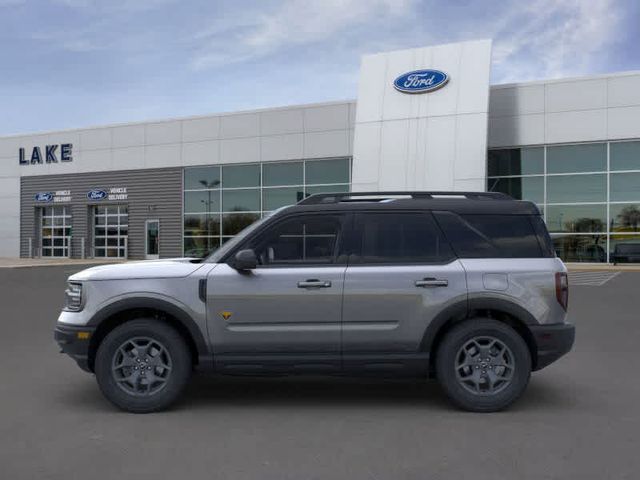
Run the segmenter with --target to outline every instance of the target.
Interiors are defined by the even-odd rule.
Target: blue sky
[[[487,37],[494,38],[492,83],[499,83],[640,69],[640,3],[636,0],[571,0],[485,1],[353,0],[0,0],[0,135],[277,106],[355,98],[361,54]]]

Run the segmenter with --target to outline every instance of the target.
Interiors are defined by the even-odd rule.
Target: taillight
[[[563,308],[566,311],[568,307],[568,298],[569,292],[568,277],[566,272],[556,272],[555,277],[556,298],[559,303]]]

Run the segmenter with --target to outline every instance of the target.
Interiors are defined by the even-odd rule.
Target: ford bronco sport
[[[436,377],[453,403],[466,410],[484,412],[500,410],[512,404],[526,389],[531,371],[540,370],[572,349],[575,327],[567,321],[568,283],[565,265],[557,258],[539,211],[533,203],[514,200],[500,193],[372,192],[311,195],[294,206],[282,208],[251,225],[207,258],[134,262],[89,268],[69,277],[65,305],[54,331],[59,346],[85,370],[94,373],[104,396],[121,409],[140,413],[160,410],[172,404],[182,392],[195,368],[226,374],[318,374]]]

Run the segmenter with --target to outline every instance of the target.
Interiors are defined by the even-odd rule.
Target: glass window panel
[[[597,174],[593,175],[573,175],[551,176],[547,177],[547,203],[569,203],[592,202],[606,202],[606,175],[602,174]]]
[[[184,187],[186,190],[193,189],[205,189],[218,188],[220,185],[220,167],[216,166],[210,166],[208,167],[187,168],[184,172]]]
[[[282,163],[263,163],[263,186],[269,186],[298,185],[303,185],[303,162],[284,162]]]
[[[97,215],[94,217],[94,221],[95,225],[104,225],[106,221],[106,217],[104,216],[97,216]]]
[[[184,192],[184,209],[185,213],[206,212],[220,212],[220,195],[218,191],[201,191],[197,192]]]
[[[45,247],[50,247],[52,244],[52,239],[50,238],[43,238],[42,241],[42,246]]]
[[[223,191],[223,211],[227,212],[244,211],[260,211],[261,207],[260,190],[256,189],[249,189],[245,190],[227,190]]]
[[[610,204],[610,232],[640,232],[640,204]]]
[[[246,213],[240,213],[236,214],[224,214],[222,220],[222,235],[231,236],[235,235],[245,228],[253,223],[260,218],[260,214]]]
[[[335,216],[300,216],[286,220],[271,228],[259,238],[252,241],[250,248],[254,248],[261,264],[265,265],[274,264],[332,263],[336,252],[336,244],[340,227],[340,219]]]
[[[508,176],[519,175],[544,174],[544,147],[533,147],[531,148],[524,148],[493,150],[489,150],[488,155],[488,176]]]
[[[640,201],[640,173],[619,173],[610,175],[610,201]]]
[[[601,232],[606,231],[606,204],[598,205],[579,205],[547,206],[547,226],[550,232],[565,232],[580,233]]]
[[[252,187],[256,187],[260,186],[260,165],[236,165],[232,166],[223,166],[223,188]]]
[[[218,215],[210,216],[212,215],[201,214],[203,215],[185,215],[184,220],[184,232],[185,236],[216,236],[220,235],[220,216]]]
[[[610,170],[640,170],[640,141],[636,141],[634,142],[615,142],[610,144]]]
[[[316,184],[349,183],[349,159],[336,159],[334,160],[328,160],[306,161],[305,171],[306,184]]]
[[[94,255],[97,257],[104,257],[105,255],[105,249],[103,248],[99,248],[95,249]]]
[[[66,249],[62,248],[54,248],[53,251],[53,256],[56,257],[62,257],[66,255]]]
[[[366,213],[361,216],[361,224],[356,230],[360,230],[361,258],[362,263],[421,263],[442,262],[452,259],[454,255],[448,243],[443,237],[438,227],[430,214],[420,213],[386,213],[380,214]]]
[[[303,199],[303,187],[294,187],[292,188],[275,188],[263,189],[263,209],[267,211],[276,209],[286,205],[292,205]]]
[[[607,157],[606,144],[602,143],[596,144],[587,144],[575,145],[553,146],[547,148],[547,173],[593,172],[602,171],[606,170],[606,161]]]
[[[220,239],[217,237],[184,237],[184,255],[190,257],[203,257],[220,247]]]
[[[548,253],[542,250],[538,237],[539,232],[529,216],[517,215],[478,214],[459,216],[452,212],[435,212],[437,221],[460,258],[538,258]]]
[[[544,203],[544,177],[539,176],[537,177],[496,178],[488,178],[488,191],[497,192],[501,192],[511,196],[516,199],[523,200],[528,200],[537,203]]]
[[[606,262],[606,235],[601,235],[565,235],[552,237],[556,253],[563,261],[570,262]]]
[[[640,235],[612,235],[610,239],[610,261],[613,263],[640,263]]]
[[[343,185],[319,186],[305,187],[306,195],[307,196],[314,194],[321,193],[340,193],[349,192],[349,184]]]

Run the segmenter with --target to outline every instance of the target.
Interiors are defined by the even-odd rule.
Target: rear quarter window
[[[553,256],[553,250],[546,244],[540,244],[543,233],[548,237],[544,224],[535,226],[540,217],[525,215],[508,215],[482,214],[460,215],[450,212],[434,212],[435,217],[459,258],[536,258]]]

